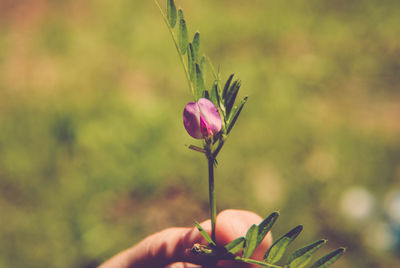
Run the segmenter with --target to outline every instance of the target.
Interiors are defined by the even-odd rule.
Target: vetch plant
[[[279,212],[273,212],[259,224],[250,226],[245,237],[240,237],[223,246],[216,244],[215,230],[216,222],[216,201],[214,187],[214,169],[217,164],[217,157],[236,122],[243,108],[247,101],[247,97],[243,98],[236,106],[236,101],[241,84],[240,80],[234,79],[234,74],[230,75],[225,83],[221,82],[220,74],[216,72],[210,59],[204,55],[200,56],[200,33],[196,32],[190,42],[185,18],[182,9],[177,10],[174,0],[166,0],[166,9],[165,13],[156,0],[154,0],[161,13],[170,33],[177,50],[179,58],[184,70],[188,86],[194,98],[194,102],[190,102],[184,107],[183,118],[184,126],[189,135],[196,139],[202,140],[202,146],[189,145],[189,148],[205,155],[208,163],[209,195],[211,226],[211,237],[196,221],[195,225],[208,243],[207,245],[194,244],[191,250],[194,254],[200,254],[210,259],[210,261],[216,263],[220,260],[232,260],[240,262],[255,264],[261,266],[279,268],[285,267],[290,268],[309,268],[327,267],[336,261],[344,252],[345,248],[339,248],[322,257],[309,266],[313,256],[312,254],[328,242],[322,239],[308,245],[297,250],[289,256],[283,266],[277,264],[284,256],[289,245],[300,233],[303,228],[300,224],[276,240],[265,253],[262,261],[251,258],[255,250],[269,232],[279,216]],[[213,77],[213,81],[210,87],[206,88],[205,81],[206,63],[209,67]]]

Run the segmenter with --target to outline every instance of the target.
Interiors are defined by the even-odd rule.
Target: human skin
[[[201,267],[205,268],[216,267],[247,268],[257,267],[256,265],[227,261],[220,261],[217,266],[206,264],[206,259],[202,256],[193,254],[189,249],[196,243],[207,245],[207,243],[201,235],[199,231],[195,228],[169,228],[149,236],[137,244],[126,250],[121,252],[102,264],[99,268],[157,268],[161,267],[170,268],[180,268]],[[225,210],[218,214],[216,224],[216,241],[218,245],[224,245],[237,238],[245,235],[250,226],[254,224],[258,224],[263,220],[260,216],[250,211],[238,210]],[[265,252],[271,246],[272,240],[270,232],[257,248],[252,256],[252,259],[261,260]],[[211,231],[211,225],[210,220],[201,223],[201,225],[210,235]]]

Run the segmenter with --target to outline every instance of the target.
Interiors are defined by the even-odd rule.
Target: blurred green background
[[[184,146],[195,142],[187,135],[182,124],[182,109],[191,98],[173,43],[153,1],[123,0],[78,1],[74,0],[0,0],[0,267],[93,267],[151,233],[172,226],[189,226],[208,217],[208,196],[205,158]],[[320,238],[328,238],[328,245],[320,254],[339,246],[347,246],[347,254],[333,267],[400,267],[400,5],[398,1],[293,0],[283,1],[208,0],[204,1],[176,1],[184,9],[190,33],[201,30],[201,49],[219,66],[224,80],[232,72],[242,79],[241,97],[248,95],[249,101],[220,156],[216,179],[218,209],[234,208],[252,210],[264,216],[277,209],[282,215],[273,230],[275,237],[302,222],[305,229],[292,249]]]

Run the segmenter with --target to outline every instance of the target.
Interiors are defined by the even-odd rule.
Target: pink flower
[[[186,105],[183,114],[183,120],[185,128],[191,137],[198,139],[208,138],[216,134],[221,130],[222,124],[221,118],[217,108],[210,100],[204,98],[200,98],[197,102],[191,102]]]

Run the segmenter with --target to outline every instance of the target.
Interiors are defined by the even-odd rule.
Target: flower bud
[[[189,135],[197,139],[202,139],[211,137],[216,134],[221,130],[222,124],[221,118],[217,107],[209,100],[204,98],[200,98],[197,102],[191,102],[186,105],[183,114],[183,120],[185,128]]]

